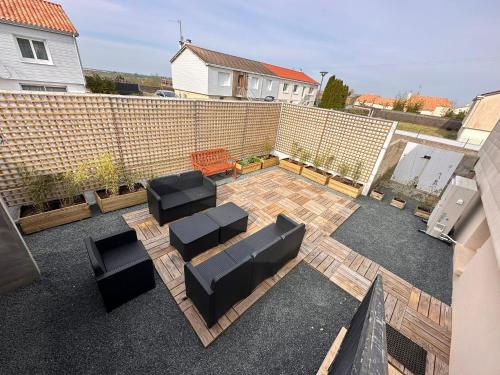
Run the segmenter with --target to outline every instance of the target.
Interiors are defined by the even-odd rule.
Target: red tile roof
[[[441,107],[452,108],[453,104],[449,99],[440,97],[423,96],[419,95],[414,95],[410,97],[407,103],[408,104],[422,103],[422,110],[430,111],[434,111],[437,107]],[[369,103],[376,104],[384,106],[392,106],[396,99],[392,98],[388,98],[377,95],[371,94],[364,94],[356,98],[355,102],[360,103]]]
[[[360,103],[367,103],[376,104],[384,106],[392,106],[394,103],[395,99],[393,98],[386,98],[378,95],[370,94],[363,94],[356,98],[355,102]]]
[[[5,21],[20,24],[33,26],[77,35],[77,31],[64,11],[61,5],[42,0],[0,0],[0,22]]]
[[[409,104],[416,103],[422,103],[422,110],[433,111],[438,107],[442,107],[451,108],[453,107],[453,103],[449,99],[441,97],[422,96],[418,95],[413,95],[408,101]]]
[[[269,69],[276,75],[282,78],[306,82],[311,84],[315,84],[319,83],[304,73],[303,72],[290,69],[277,66],[270,64],[264,63],[262,64]]]

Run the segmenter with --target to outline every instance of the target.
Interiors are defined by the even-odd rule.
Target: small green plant
[[[239,161],[238,163],[243,166],[245,166],[254,163],[260,162],[262,160],[258,157],[254,156],[250,156],[250,157],[245,158]]]
[[[315,169],[318,170],[321,165],[323,167],[326,156],[323,154],[319,154],[313,159],[312,163]]]
[[[305,149],[301,149],[300,152],[299,160],[300,164],[304,165],[305,161],[309,160],[311,154],[312,153]]]
[[[358,184],[361,176],[362,170],[363,165],[361,161],[358,161],[355,165],[355,166],[351,174],[352,179],[354,183]]]
[[[291,159],[293,160],[297,160],[297,158],[300,152],[301,152],[301,148],[298,144],[297,142],[293,142],[293,143],[290,150],[291,154]]]
[[[89,164],[85,162],[78,165],[76,169],[57,174],[55,177],[55,180],[61,197],[60,202],[62,207],[70,206],[75,203],[75,198],[81,194],[88,179],[89,175]]]
[[[325,154],[325,158],[323,164],[323,168],[326,170],[330,170],[333,168],[333,164],[335,160],[336,159],[334,155],[326,156]]]
[[[137,182],[139,181],[139,177],[137,173],[129,171],[127,171],[123,165],[121,166],[120,167],[120,173],[121,175],[120,180],[122,184],[126,185],[130,193],[131,192],[135,192],[137,189]]]
[[[95,178],[98,183],[105,189],[107,193],[111,195],[115,195],[119,194],[120,181],[122,177],[119,169],[108,152],[106,152],[96,159],[94,165]]]
[[[273,151],[273,145],[270,141],[269,139],[266,139],[263,145],[263,149],[265,157],[266,156],[270,156],[272,151]]]
[[[350,170],[350,166],[345,162],[341,162],[338,166],[338,172],[340,176],[345,180],[348,175]]]
[[[47,207],[47,202],[54,189],[54,176],[50,175],[38,174],[23,167],[18,172],[25,187],[29,200],[31,201],[36,212],[43,212]]]

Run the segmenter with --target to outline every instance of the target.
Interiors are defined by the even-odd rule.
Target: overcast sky
[[[392,1],[382,0],[334,1],[256,0],[248,1],[226,0],[197,1],[189,0],[176,1],[160,0],[54,0],[62,4],[80,34],[78,41],[84,67],[139,73],[170,75],[170,59],[178,48],[178,25],[168,20],[182,19],[184,37],[191,38],[195,45],[290,68],[301,69],[319,81],[319,71],[325,70],[336,75],[358,93],[374,93],[391,97],[411,90],[427,95],[448,97],[459,105],[467,103],[477,94],[500,89],[500,0],[446,0]]]

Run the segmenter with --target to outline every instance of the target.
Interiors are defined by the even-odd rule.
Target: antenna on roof
[[[179,19],[175,20],[168,20],[168,22],[173,22],[178,23],[179,27],[179,44],[181,48],[184,44],[184,38],[182,32],[182,21]]]

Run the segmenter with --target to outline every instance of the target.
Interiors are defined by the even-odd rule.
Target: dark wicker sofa
[[[155,281],[153,263],[142,243],[137,240],[137,236],[135,230],[131,229],[99,240],[95,240],[90,237],[85,240],[85,244],[98,286],[104,301],[105,307],[108,312],[122,304],[147,291],[155,287]]]
[[[176,175],[170,175],[151,180],[147,189],[148,205],[149,211],[157,221],[161,225],[188,215],[216,206],[216,185],[208,178],[202,175],[201,171],[191,171]]]
[[[246,297],[265,279],[272,276],[284,265],[290,260],[297,256],[305,233],[305,225],[296,223],[280,213],[275,223],[269,225],[195,267],[191,262],[185,264],[185,276],[186,294],[193,302],[210,327],[232,306],[238,301]]]

